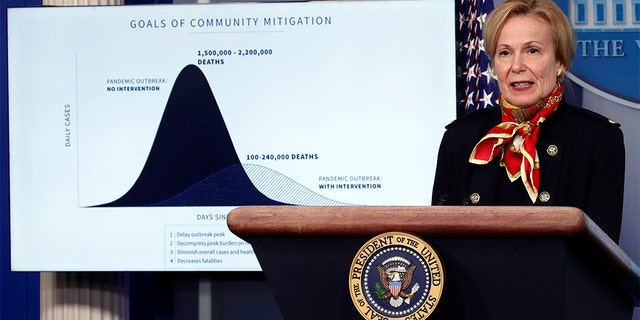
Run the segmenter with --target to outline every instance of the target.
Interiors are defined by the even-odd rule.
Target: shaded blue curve
[[[206,178],[177,195],[165,200],[148,206],[194,206],[198,205],[213,206],[231,206],[248,205],[263,202],[262,198],[266,192],[267,198],[274,199],[272,204],[315,205],[325,205],[329,206],[348,205],[321,196],[286,176],[271,169],[258,165],[246,164],[229,167]],[[247,171],[251,172],[250,176],[255,177],[254,183],[245,181]],[[262,186],[265,190],[258,191]],[[256,190],[255,184],[259,185]],[[270,203],[262,203],[267,205]]]
[[[291,204],[299,205],[318,206],[334,206],[355,205],[350,203],[339,202],[320,195],[290,178],[276,171],[266,167],[254,164],[244,164],[243,166],[254,185],[264,194],[273,199]]]

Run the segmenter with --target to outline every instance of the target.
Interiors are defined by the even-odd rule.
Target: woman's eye
[[[538,53],[540,50],[536,48],[530,48],[528,51],[533,54]]]

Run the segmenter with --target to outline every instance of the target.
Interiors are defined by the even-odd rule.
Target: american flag
[[[484,50],[484,42],[482,36],[482,32],[485,20],[489,12],[494,9],[493,0],[460,0],[460,5],[458,12],[458,37],[459,41],[458,62],[460,67],[459,80],[459,94],[458,115],[462,115],[480,109],[496,106],[499,89],[496,81],[492,79],[492,71],[487,57]]]

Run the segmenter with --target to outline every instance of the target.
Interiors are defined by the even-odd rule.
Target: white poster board
[[[236,206],[267,204],[315,205],[429,205],[438,145],[446,123],[455,118],[455,74],[454,3],[449,0],[374,1],[50,8],[13,8],[8,10],[11,249],[13,271],[82,271],[261,270],[250,246],[231,233],[226,226],[226,214]]]

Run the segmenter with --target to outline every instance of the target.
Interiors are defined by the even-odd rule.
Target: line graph
[[[248,205],[427,205],[439,141],[445,125],[454,118],[455,82],[453,3],[443,1],[352,1],[163,6],[36,8],[11,8],[9,28],[9,88],[12,250],[14,270],[260,270],[249,245],[240,241],[226,226],[226,214],[234,207]]]

